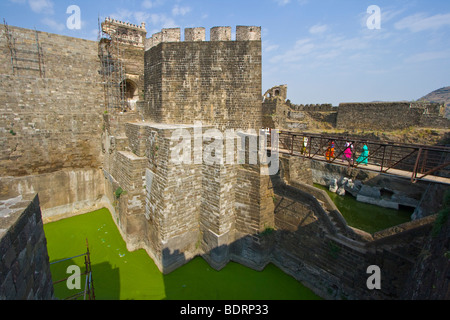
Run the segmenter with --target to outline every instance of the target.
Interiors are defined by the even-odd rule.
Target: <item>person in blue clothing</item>
[[[360,164],[368,165],[369,150],[366,144],[364,144],[363,149],[361,154],[357,160],[357,163]]]

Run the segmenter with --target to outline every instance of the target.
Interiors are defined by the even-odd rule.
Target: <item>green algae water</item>
[[[101,300],[256,300],[316,300],[321,299],[309,289],[270,263],[262,272],[255,271],[236,263],[230,263],[220,271],[213,270],[201,257],[196,258],[168,275],[163,275],[158,269],[153,261],[144,250],[129,252],[107,208],[91,213],[44,225],[50,262],[57,261],[85,253],[86,249],[86,238],[89,242],[96,299]],[[71,275],[66,273],[67,267],[76,264],[84,271],[84,258],[82,257],[51,265],[53,281],[66,278]],[[55,296],[61,300],[77,293],[68,289],[65,282],[55,285]]]
[[[408,210],[398,210],[386,208],[360,202],[359,202],[351,195],[340,196],[335,193],[330,192],[328,188],[314,183],[315,187],[326,191],[347,222],[349,226],[365,231],[372,234],[379,231],[411,221],[410,217],[412,213]]]

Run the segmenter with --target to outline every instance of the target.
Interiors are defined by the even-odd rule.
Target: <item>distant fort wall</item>
[[[263,95],[263,127],[276,127],[287,130],[306,130],[318,125],[324,128],[332,128],[344,130],[378,130],[391,131],[400,130],[412,127],[446,129],[450,127],[450,119],[445,117],[445,106],[438,103],[424,102],[376,102],[342,103],[335,107],[330,104],[319,104],[299,105],[291,103],[287,98],[287,85],[272,87]]]
[[[441,105],[436,103],[425,103],[421,102],[417,103],[403,102],[377,102],[373,103],[343,103],[339,104],[336,128],[341,129],[345,129],[349,130],[354,129],[379,130],[397,130],[412,127],[422,127],[441,128],[445,129],[450,127],[450,120],[444,118],[443,109]]]

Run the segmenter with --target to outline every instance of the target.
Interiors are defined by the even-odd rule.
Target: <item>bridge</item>
[[[299,133],[279,130],[279,152],[291,155],[353,168],[359,168],[365,170],[411,179],[412,184],[418,181],[426,181],[450,185],[450,147],[444,146],[430,146],[368,140],[349,138],[323,134]],[[363,152],[364,145],[368,147],[368,153]]]

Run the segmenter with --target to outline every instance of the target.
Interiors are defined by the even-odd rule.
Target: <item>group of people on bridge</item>
[[[353,142],[347,141],[344,147],[344,151],[342,156],[342,160],[348,162],[352,166],[354,162],[354,147]],[[362,147],[361,153],[355,162],[358,164],[368,165],[369,149],[366,143]],[[330,141],[325,153],[325,157],[327,161],[332,161],[336,158],[335,156],[336,144],[334,140]],[[303,143],[301,149],[301,155],[306,154],[307,147],[309,142],[307,137],[303,137]]]
[[[342,156],[342,160],[347,161],[349,165],[353,165],[354,161],[354,147],[352,142],[347,141],[344,147],[344,151]],[[364,144],[362,150],[361,154],[359,156],[356,161],[358,165],[359,164],[368,165],[369,151],[367,144]],[[330,141],[329,145],[325,153],[325,157],[327,161],[331,161],[335,159],[335,150],[336,146],[335,141]]]

